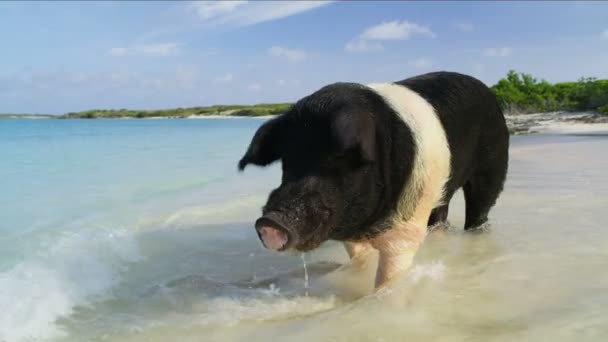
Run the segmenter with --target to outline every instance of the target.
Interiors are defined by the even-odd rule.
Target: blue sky
[[[582,76],[608,78],[608,2],[373,2],[281,2],[213,1],[201,2],[112,2],[4,2],[0,3],[0,113],[60,113],[96,108],[154,109],[219,104],[293,101],[326,84],[337,81],[373,82],[397,80],[433,70],[450,70],[470,74],[491,85],[513,68],[552,81],[576,80]]]

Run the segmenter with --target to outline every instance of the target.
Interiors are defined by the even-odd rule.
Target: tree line
[[[550,83],[545,80],[539,80],[529,74],[516,72],[511,69],[506,77],[501,79],[491,88],[497,97],[504,111],[508,113],[530,113],[560,111],[592,111],[608,115],[608,80],[599,80],[595,78],[582,78],[575,82]]]
[[[210,116],[214,115],[227,116],[258,116],[275,115],[287,110],[291,104],[287,103],[280,103],[276,104],[235,105],[216,105],[212,106],[153,110],[106,109],[96,109],[78,112],[73,112],[62,115],[59,118],[69,119],[74,118],[85,118],[89,119],[100,118],[143,118],[158,117],[185,118],[191,116]]]

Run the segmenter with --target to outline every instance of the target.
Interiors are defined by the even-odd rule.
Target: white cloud
[[[369,28],[361,34],[361,38],[365,40],[408,40],[412,35],[419,34],[431,36],[435,34],[427,27],[405,21],[400,22],[398,21],[392,21],[390,22],[386,22]]]
[[[392,41],[407,40],[416,35],[420,35],[430,37],[434,37],[435,35],[428,27],[406,21],[388,21],[368,28],[358,36],[350,42],[346,44],[345,49],[348,51],[355,52],[379,50],[383,49],[383,47],[378,41]]]
[[[482,50],[482,55],[488,57],[504,57],[508,56],[512,54],[512,49],[508,47],[502,47],[498,48],[487,48]]]
[[[268,54],[272,56],[285,58],[291,62],[297,62],[305,60],[307,58],[307,54],[302,50],[292,49],[284,47],[278,46],[274,46],[268,49]]]
[[[257,83],[253,83],[255,84],[250,84],[247,89],[251,91],[257,91],[261,90],[261,85]]]
[[[474,30],[475,28],[473,24],[469,22],[458,22],[454,24],[454,26],[455,28],[463,32],[470,32]]]
[[[233,11],[238,7],[247,3],[247,1],[196,1],[192,3],[193,7],[202,19],[208,19],[229,13]]]
[[[234,74],[229,72],[215,79],[216,82],[224,83],[228,83],[234,80]]]
[[[138,45],[131,47],[116,47],[112,48],[107,51],[108,55],[116,57],[120,57],[128,55],[134,55],[157,56],[167,56],[176,54],[181,51],[181,45],[177,43],[159,43],[153,44]]]
[[[601,35],[602,35],[603,38],[608,40],[608,28],[607,30],[603,31]]]
[[[165,91],[172,91],[178,89],[191,89],[204,81],[200,77],[200,69],[197,65],[179,64],[155,70],[143,72],[124,67],[114,69],[96,70],[75,70],[63,68],[48,68],[24,69],[14,83],[21,88],[28,87],[46,90],[50,92],[79,89],[107,89],[111,88],[136,89],[143,91],[147,88],[161,89]]]
[[[247,26],[265,22],[277,20],[308,11],[327,5],[333,1],[193,1],[190,6],[198,15],[205,22],[216,25],[241,26]]]
[[[428,68],[432,66],[432,62],[428,59],[424,58],[419,58],[408,62],[408,65],[417,69],[423,69]]]

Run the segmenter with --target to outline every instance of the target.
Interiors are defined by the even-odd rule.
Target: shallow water
[[[328,243],[305,256],[308,278],[300,255],[279,255],[262,249],[251,226],[268,191],[278,184],[279,171],[276,165],[267,170],[248,168],[242,176],[236,172],[236,163],[261,119],[211,120],[10,120],[0,121],[0,218],[0,341],[54,340],[65,341],[244,341],[282,338],[291,341],[385,341],[408,340],[461,341],[605,341],[608,337],[608,232],[604,227],[608,197],[608,136],[541,135],[512,137],[510,175],[503,195],[492,212],[490,228],[485,233],[463,233],[463,195],[456,195],[450,210],[451,230],[431,233],[417,257],[414,267],[394,291],[371,294],[372,270],[358,274],[349,269],[345,252],[338,243]]]

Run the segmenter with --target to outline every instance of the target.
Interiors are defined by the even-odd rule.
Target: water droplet
[[[303,263],[304,273],[304,282],[305,296],[308,296],[308,292],[309,280],[308,275],[307,266],[304,253],[301,253],[301,258]]]

